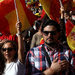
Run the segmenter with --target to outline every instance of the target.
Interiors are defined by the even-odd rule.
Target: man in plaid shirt
[[[48,21],[44,21],[42,27],[41,32],[42,30],[43,38],[45,43],[44,44],[33,48],[28,52],[26,60],[26,75],[75,75],[74,72],[74,65],[75,67],[74,61],[75,63],[74,57],[72,53],[68,47],[68,49],[63,47],[59,42],[59,39],[58,41],[60,34],[60,28],[59,24],[52,20],[46,20]]]

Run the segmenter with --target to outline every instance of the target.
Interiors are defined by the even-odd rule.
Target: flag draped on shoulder
[[[72,51],[75,53],[75,26],[69,19],[66,24],[66,32],[67,42]]]
[[[59,17],[60,17],[60,7],[61,7],[61,3],[62,3],[62,5],[64,6],[65,9],[67,9],[67,7],[70,8],[71,7],[71,3],[73,0],[39,0],[43,7],[43,8],[45,10],[46,13],[51,19],[56,21],[59,22]],[[70,5],[70,7],[67,6]],[[60,2],[62,2],[60,3]]]
[[[0,32],[2,32],[7,33],[5,32],[12,34],[12,35],[16,34],[16,26],[15,25],[17,21],[17,18],[16,13],[14,0],[4,0],[0,0]],[[37,18],[35,17],[37,16],[33,15],[33,13],[28,9],[27,8],[25,4],[25,0],[15,0],[16,1],[16,5],[18,13],[19,18],[22,24],[22,30],[29,28]]]

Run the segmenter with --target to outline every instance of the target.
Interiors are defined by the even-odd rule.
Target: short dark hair
[[[47,19],[47,21],[44,21],[42,24],[41,32],[42,31],[43,33],[43,29],[47,26],[50,25],[51,26],[55,26],[58,32],[60,32],[60,25],[56,22],[53,20]]]

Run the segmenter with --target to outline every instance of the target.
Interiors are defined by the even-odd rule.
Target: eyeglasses
[[[8,50],[9,52],[13,50],[15,48],[2,48],[2,51],[4,51]]]
[[[43,32],[47,37],[49,33],[52,35],[56,35],[56,31],[43,31]]]

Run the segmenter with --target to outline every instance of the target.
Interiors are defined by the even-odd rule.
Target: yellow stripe
[[[75,25],[67,38],[67,40],[68,44],[72,51],[74,51],[75,49]]]
[[[33,2],[33,0],[30,1]]]
[[[0,0],[0,2],[4,1],[5,0]]]
[[[49,17],[50,15],[50,0],[39,0],[41,4],[43,7],[43,8]]]
[[[15,10],[11,12],[5,16],[9,24],[10,33],[13,34],[17,33],[16,32],[16,28],[15,24],[17,20],[16,21],[17,17],[16,19],[16,14]]]
[[[75,7],[75,0],[72,2],[73,7]]]
[[[30,27],[29,21],[26,14],[25,15],[25,11],[24,11],[22,6],[20,2],[20,0],[16,0],[17,4],[18,7],[17,7],[19,15],[20,21],[21,21],[23,25],[22,26],[22,30],[26,29]],[[28,12],[28,14],[29,14],[29,13]]]
[[[20,21],[21,21],[22,25],[22,30],[29,28],[30,26],[29,22],[25,13],[21,4],[19,0],[16,0],[18,12]],[[9,25],[11,34],[15,34],[16,32],[16,26],[15,25],[17,20],[16,15],[16,11],[15,10],[6,15],[6,19],[8,20]]]

